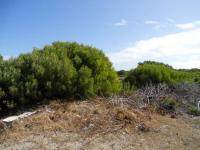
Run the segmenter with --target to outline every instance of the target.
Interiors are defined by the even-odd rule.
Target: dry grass
[[[84,101],[65,102],[57,101],[53,101],[45,108],[40,108],[38,113],[28,118],[14,122],[12,128],[5,132],[0,136],[0,141],[1,143],[7,140],[12,139],[19,139],[28,136],[32,135],[47,134],[51,132],[67,132],[80,133],[81,137],[92,136],[113,129],[116,127],[122,127],[126,126],[134,129],[136,124],[145,120],[146,118],[145,113],[126,107],[114,106],[106,100],[99,98],[95,98],[97,99],[92,99]]]
[[[155,113],[156,111],[153,107],[142,109],[134,109],[127,105],[122,107],[118,105],[114,105],[106,100],[101,98],[97,98],[84,101],[62,102],[57,100],[53,101],[47,106],[39,108],[37,113],[30,117],[14,122],[12,128],[11,128],[0,134],[0,149],[47,149],[98,149],[167,149],[198,149],[200,145],[199,141],[200,137],[199,119],[191,120],[187,119],[175,118],[174,119],[167,115],[163,116]]]

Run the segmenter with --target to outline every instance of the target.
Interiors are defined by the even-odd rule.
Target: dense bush
[[[31,103],[35,103],[44,99],[73,97],[77,97],[81,98],[98,94],[109,95],[120,90],[120,83],[117,74],[114,70],[111,63],[101,50],[88,46],[81,45],[81,44],[65,42],[55,42],[50,46],[46,46],[42,49],[34,49],[32,53],[27,54],[23,54],[18,57],[14,59],[4,60],[0,56],[0,110],[4,110],[9,104],[13,104],[22,106],[24,104]]]
[[[170,66],[162,63],[151,61],[146,61],[143,63],[139,63],[137,67],[137,68],[134,69],[130,71],[125,79],[125,82],[129,82],[132,85],[136,85],[137,87],[141,87],[148,84],[152,83],[153,84],[164,83],[170,86],[181,82],[190,82],[195,79],[193,78],[199,76],[200,76],[200,72],[196,73],[195,77],[192,73],[190,73],[185,71],[177,70],[174,69]]]
[[[117,70],[117,74],[121,77],[125,77],[127,75],[128,71],[122,70],[118,71]]]

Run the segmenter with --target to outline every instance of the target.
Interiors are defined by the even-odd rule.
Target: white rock
[[[2,121],[6,123],[12,122],[16,120],[25,118],[36,113],[36,111],[32,112],[26,112],[20,115],[16,116],[11,116],[4,119]]]
[[[4,122],[12,122],[18,119],[20,117],[16,116],[12,116],[8,117],[2,120]]]

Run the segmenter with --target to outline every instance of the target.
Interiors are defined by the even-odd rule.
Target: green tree
[[[79,95],[84,97],[94,95],[94,80],[92,76],[92,72],[91,69],[90,69],[86,66],[82,66],[78,72],[78,79],[77,92]]]
[[[113,68],[111,63],[101,50],[90,46],[87,46],[73,42],[55,42],[51,45],[48,45],[41,49],[34,49],[33,52],[26,54],[22,54],[18,57],[7,60],[3,60],[2,55],[0,58],[0,109],[3,110],[9,103],[13,103],[17,106],[23,106],[30,103],[34,104],[44,99],[62,98],[62,99],[70,97],[79,97],[79,98],[102,94],[105,95],[109,95],[116,92],[120,91],[120,82],[118,78],[117,74]]]
[[[144,86],[144,85],[152,83],[152,84],[165,83],[169,85],[172,85],[176,83],[184,81],[184,80],[186,77],[187,76],[183,73],[174,69],[170,66],[162,63],[151,61],[146,61],[143,63],[139,63],[139,66],[138,64],[137,68],[131,70],[128,74],[125,80],[125,81],[130,83],[131,85],[135,85],[138,87]]]

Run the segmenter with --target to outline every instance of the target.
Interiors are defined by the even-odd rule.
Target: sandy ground
[[[13,123],[13,127],[0,134],[0,149],[4,150],[19,150],[42,149],[53,150],[57,149],[70,150],[85,150],[83,149],[108,150],[112,149],[115,150],[139,150],[137,149],[146,150],[196,150],[200,149],[200,117],[192,118],[186,117],[170,118],[170,116],[162,116],[157,114],[131,109],[128,107],[123,108],[111,105],[107,102],[96,100],[98,101],[91,101],[87,102],[85,101],[78,103],[71,102],[71,103],[64,104],[56,102],[48,106],[48,109],[42,109],[36,114],[29,118],[17,121],[18,122]],[[137,127],[144,123],[147,130],[141,131]]]

